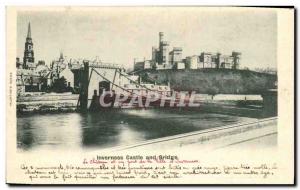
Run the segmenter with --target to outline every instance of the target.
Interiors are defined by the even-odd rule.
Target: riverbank
[[[232,114],[236,115],[247,116],[247,114],[252,115],[255,117],[260,117],[262,108],[262,97],[259,95],[249,95],[221,94],[213,96],[205,94],[196,94],[195,97],[195,102],[200,104],[200,106],[195,108],[154,108],[157,109],[198,109],[203,111],[226,114]],[[36,94],[32,93],[17,98],[17,113],[20,114],[52,113],[69,112],[74,112],[78,111],[77,107],[79,98],[79,94],[63,93],[60,94],[56,93],[43,93]],[[144,109],[142,108],[133,108],[136,109]],[[146,109],[154,109],[150,107]]]
[[[21,96],[17,97],[17,112],[18,114],[39,113],[45,113],[52,112],[50,113],[67,112],[75,112],[77,109],[77,107],[79,96],[78,94],[64,93],[28,93],[28,94]]]

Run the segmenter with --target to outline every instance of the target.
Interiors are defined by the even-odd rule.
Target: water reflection
[[[78,149],[97,148],[106,148],[115,146],[132,144],[140,141],[184,133],[199,130],[222,126],[234,123],[255,120],[249,118],[210,113],[188,110],[153,110],[107,110],[102,112],[83,114],[77,113],[49,114],[25,116],[19,117],[17,123],[17,136],[18,148],[25,150],[29,150],[47,148],[57,149],[58,148],[74,148]]]
[[[81,123],[82,117],[77,114],[49,114],[45,115],[37,115],[26,117],[18,118],[17,123],[17,141],[18,147],[25,149],[29,149],[35,146],[44,147],[55,148],[58,146],[71,148],[81,146],[81,138],[82,134]]]

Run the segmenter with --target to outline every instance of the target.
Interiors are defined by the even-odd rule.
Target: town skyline
[[[203,13],[199,13],[194,8],[185,14],[191,14],[190,19],[181,20],[176,14],[177,9],[165,13],[161,7],[160,9],[150,15],[145,11],[136,9],[141,18],[135,18],[136,12],[127,10],[122,12],[117,15],[107,13],[107,9],[96,15],[93,11],[88,14],[81,15],[77,12],[59,12],[54,15],[50,12],[33,12],[35,13],[22,12],[18,14],[17,33],[17,56],[23,59],[24,45],[27,33],[27,27],[29,22],[31,23],[33,44],[33,48],[35,52],[36,62],[43,59],[48,66],[52,60],[58,59],[61,51],[69,59],[83,58],[88,59],[94,59],[97,57],[104,62],[120,64],[127,68],[132,68],[134,58],[143,59],[151,59],[151,46],[158,46],[158,32],[165,32],[165,40],[170,41],[170,47],[183,47],[183,56],[199,55],[202,51],[213,52],[219,52],[223,54],[228,54],[232,51],[238,51],[242,52],[241,67],[258,68],[276,68],[277,47],[276,32],[276,14],[272,12],[259,12],[254,15],[250,12],[227,12],[209,14],[209,12]],[[161,15],[161,21],[154,22],[156,15]],[[260,19],[255,19],[257,15]],[[250,37],[245,39],[245,35]],[[181,27],[183,23],[185,26]]]

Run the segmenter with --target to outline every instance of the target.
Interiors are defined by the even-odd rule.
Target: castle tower
[[[169,63],[168,59],[169,57],[168,53],[169,55],[168,49],[169,43],[166,41],[164,41],[164,34],[163,32],[159,32],[159,47],[158,60],[158,64],[161,65],[165,65]]]
[[[163,32],[159,32],[159,45],[163,42],[164,38],[164,33]]]
[[[233,51],[232,53],[233,61],[232,69],[239,69],[240,64],[240,60],[241,54],[242,53]]]
[[[158,63],[158,55],[159,49],[155,47],[152,47],[152,61],[156,63],[157,61]]]
[[[218,52],[216,55],[216,61],[215,59],[216,68],[220,68],[221,64],[221,53]]]
[[[25,47],[23,61],[23,68],[26,69],[30,69],[35,68],[34,60],[34,56],[33,45],[31,35],[31,27],[29,22],[28,26],[28,30],[25,44]]]

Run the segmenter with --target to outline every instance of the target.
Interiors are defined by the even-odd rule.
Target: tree
[[[212,95],[212,99],[213,99],[215,95],[219,93],[219,88],[218,88],[214,86],[213,86],[209,89],[208,90],[208,94],[211,95]]]
[[[64,77],[60,77],[62,78],[57,79],[53,82],[52,89],[53,92],[62,93],[67,91],[67,82],[65,78]]]

